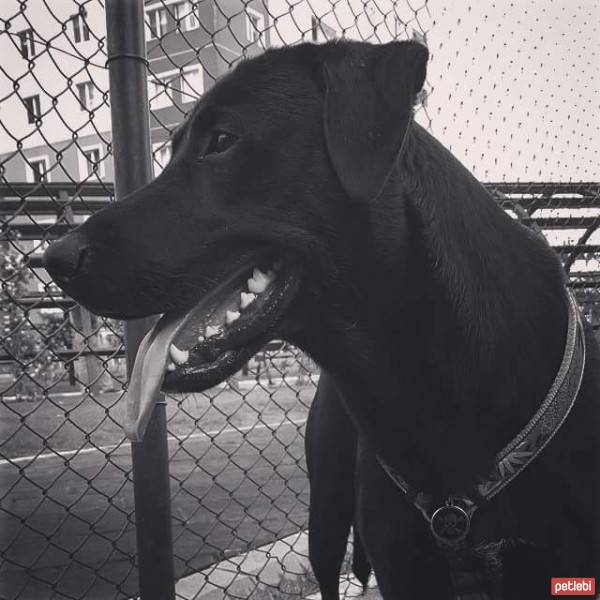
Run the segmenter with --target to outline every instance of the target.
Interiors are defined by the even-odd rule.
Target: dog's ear
[[[323,66],[325,85],[324,123],[327,148],[335,170],[344,189],[352,199],[366,201],[377,197],[388,179],[399,152],[412,116],[412,110],[417,94],[421,89],[425,80],[428,49],[420,43],[410,41],[375,45],[355,43],[342,43],[332,48],[331,55],[326,58]]]

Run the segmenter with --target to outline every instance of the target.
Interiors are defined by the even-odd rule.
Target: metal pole
[[[118,200],[149,182],[152,177],[149,118],[147,92],[147,68],[144,32],[144,0],[106,0],[107,45],[112,125],[112,142],[115,176],[115,195]],[[132,457],[140,596],[142,600],[175,600],[175,589],[171,521],[165,400],[161,398],[154,411],[143,441],[132,443]],[[153,322],[151,318],[126,323],[126,351],[129,374],[133,365],[138,345]]]

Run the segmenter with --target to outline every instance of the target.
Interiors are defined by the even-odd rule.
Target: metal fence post
[[[146,52],[144,34],[144,0],[106,0],[107,45],[112,125],[112,143],[115,174],[115,195],[118,200],[150,181],[152,174],[147,86]],[[175,590],[171,522],[166,413],[164,401],[156,405],[143,442],[132,443],[132,455],[140,595],[143,600],[175,600]],[[152,319],[143,319],[126,324],[126,350],[129,373],[141,339],[152,324]]]

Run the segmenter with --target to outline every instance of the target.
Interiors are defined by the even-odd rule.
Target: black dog
[[[359,439],[347,452],[347,470],[355,463],[355,522],[384,598],[452,599],[468,588],[459,581],[466,563],[477,558],[493,574],[476,597],[535,600],[548,597],[551,576],[600,577],[600,386],[597,351],[589,331],[583,381],[570,414],[540,455],[497,495],[485,502],[478,486],[498,466],[496,456],[520,432],[543,403],[569,350],[574,324],[560,263],[544,241],[506,216],[471,174],[444,148],[412,120],[412,106],[426,76],[427,49],[413,42],[376,45],[343,42],[278,49],[243,63],[206,94],[173,138],[173,159],[156,181],[94,216],[47,251],[45,264],[57,283],[97,314],[126,319],[166,313],[138,357],[143,364],[131,387],[144,385],[146,373],[169,389],[203,389],[235,371],[270,337],[284,338],[306,350],[328,373],[348,412]],[[145,409],[133,416],[132,437],[143,431]],[[575,370],[582,359],[580,333],[573,343]],[[331,508],[316,489],[315,498],[324,514]],[[439,507],[443,527],[428,522]],[[411,485],[406,495],[399,486],[398,473]],[[345,527],[332,536],[346,538],[349,516]],[[468,516],[476,504],[467,536]],[[328,599],[338,593],[326,588]]]

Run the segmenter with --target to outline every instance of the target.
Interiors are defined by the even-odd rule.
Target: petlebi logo
[[[551,578],[551,594],[554,596],[561,596],[565,595],[572,596],[596,596],[596,585],[595,578],[583,578]]]

